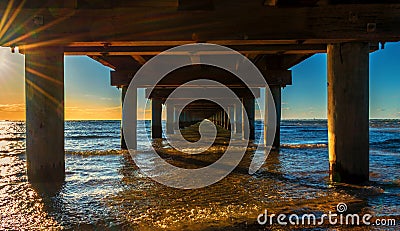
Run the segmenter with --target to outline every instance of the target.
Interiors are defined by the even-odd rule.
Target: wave
[[[382,141],[375,142],[371,142],[371,145],[387,145],[400,144],[400,139],[395,138],[393,139],[389,139]]]
[[[76,136],[66,136],[67,139],[79,139],[77,140],[82,139],[97,139],[114,138],[119,138],[119,136],[117,137],[118,136],[104,135],[78,135]]]
[[[300,129],[299,132],[325,132],[326,134],[327,130],[326,128],[322,128],[320,129]]]
[[[0,138],[0,141],[22,141],[26,139],[23,137],[10,137],[8,138]]]
[[[119,155],[126,154],[130,153],[126,150],[117,150],[111,149],[113,150],[94,150],[76,151],[68,151],[68,150],[64,153],[72,155],[91,156],[97,156],[114,155]]]
[[[307,149],[322,148],[326,148],[328,145],[324,143],[305,143],[301,144],[281,144],[282,149],[283,148],[300,149]]]

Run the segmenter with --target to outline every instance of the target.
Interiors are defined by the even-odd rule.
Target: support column
[[[220,112],[220,126],[223,127],[224,127],[224,112],[222,109]]]
[[[357,183],[369,180],[369,47],[368,43],[342,43],[342,44],[329,44],[327,49],[328,55],[328,129],[330,172],[330,179],[334,181],[352,183]]]
[[[185,116],[185,120],[186,124],[185,122],[185,127],[189,126],[189,125],[192,121],[192,115],[190,110],[188,109],[187,108]]]
[[[226,123],[225,125],[226,121],[225,112],[223,109],[221,112],[221,126],[224,128],[226,128]]]
[[[134,98],[130,101],[133,105],[132,106],[133,110],[131,115],[128,116],[132,119],[132,123],[130,129],[132,129],[133,133],[132,134],[132,141],[130,141],[130,149],[137,150],[137,88],[133,88],[134,93],[130,96]],[[121,123],[121,149],[125,150],[128,149],[125,138],[123,132],[123,128]],[[124,103],[128,87],[128,86],[123,86],[122,89],[122,107]]]
[[[236,134],[242,134],[242,115],[243,111],[242,104],[235,104],[235,130]]]
[[[162,138],[162,128],[161,124],[162,110],[162,103],[161,99],[153,98],[152,101],[152,124],[151,122],[152,128],[152,138]]]
[[[166,128],[166,133],[169,134],[174,134],[174,106],[170,104],[169,104],[167,105],[166,106],[167,115]]]
[[[124,136],[123,131],[122,124],[122,120],[121,123],[121,149],[126,150],[127,148],[127,147]],[[123,106],[123,105],[126,94],[128,86],[122,86],[121,91],[121,98],[122,108]]]
[[[225,111],[223,110],[219,113],[221,113],[221,126],[224,128],[226,128],[225,123],[226,118],[225,117]]]
[[[179,116],[179,129],[186,127],[184,125],[186,121],[186,111],[182,110],[180,115]]]
[[[281,114],[281,86],[271,86],[270,88],[274,101],[276,113],[276,130],[274,139],[273,144],[272,146],[276,149],[279,150],[280,148],[280,134]],[[264,138],[266,134],[265,128],[264,131]]]
[[[64,52],[62,47],[41,47],[31,50],[27,50],[25,56],[25,80],[26,102],[26,149],[27,173],[29,181],[34,182],[60,182],[64,180],[65,176],[64,143]]]
[[[253,140],[255,139],[255,99],[253,98],[243,98],[243,106],[245,110],[244,110],[247,114],[249,124],[247,125],[248,124],[244,124],[244,129],[246,129],[248,125],[249,125],[248,130],[249,128],[249,135],[247,138],[244,133],[243,135],[244,139],[248,139]]]
[[[179,111],[177,107],[175,105],[174,108],[174,127],[175,125],[174,130],[179,130],[179,116],[178,111]]]
[[[224,125],[225,129],[229,130],[229,125],[230,127],[229,120],[229,106],[228,108],[228,112],[225,112],[224,110]]]
[[[234,132],[235,132],[235,110],[234,106],[229,106],[231,107],[228,107],[229,118],[228,119],[230,126],[231,131]],[[230,121],[233,121],[233,123],[230,123]]]

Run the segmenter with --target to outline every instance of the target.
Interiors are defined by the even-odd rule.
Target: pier
[[[292,74],[290,68],[317,53],[327,53],[328,61],[328,116],[328,129],[330,177],[332,181],[351,183],[361,183],[369,180],[369,53],[377,50],[387,42],[400,41],[400,2],[393,0],[354,0],[350,1],[334,0],[282,0],[248,1],[144,0],[140,1],[76,0],[32,1],[9,0],[0,2],[0,45],[25,54],[26,126],[26,149],[28,178],[32,182],[63,181],[65,176],[64,147],[64,55],[85,55],[113,69],[110,73],[110,85],[121,88],[123,101],[129,84],[135,73],[153,57],[170,48],[180,45],[195,43],[211,43],[226,46],[244,55],[256,65],[268,84],[272,94],[277,114],[276,134],[273,145],[278,150],[280,143],[281,89],[292,85]],[[193,65],[170,73],[150,92],[146,92],[146,97],[151,98],[152,118],[151,130],[153,138],[162,138],[162,106],[170,93],[176,88],[189,81],[204,77],[217,81],[230,88],[241,100],[242,104],[232,105],[225,112],[216,104],[200,100],[192,103],[177,114],[180,105],[166,105],[167,124],[165,133],[172,134],[177,130],[207,119],[250,140],[254,140],[255,100],[248,88],[230,73],[214,67]],[[242,113],[246,113],[250,123],[248,138],[243,133]],[[256,86],[260,98],[264,86]],[[196,58],[219,54],[196,54]],[[127,147],[121,136],[121,149]],[[171,54],[179,56],[192,56],[192,54]],[[172,126],[179,119],[179,127]],[[229,122],[228,117],[234,118],[234,123]],[[139,89],[148,86],[134,86]]]

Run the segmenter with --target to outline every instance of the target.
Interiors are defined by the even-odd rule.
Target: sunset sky
[[[65,90],[66,94],[65,107],[66,112],[65,116],[67,120],[88,119],[121,119],[121,95],[120,90],[110,85],[109,73],[110,69],[85,56],[67,56],[65,60]],[[282,90],[282,118],[326,118],[327,110],[327,87],[326,54],[318,54],[292,68],[293,72],[293,85]],[[387,43],[384,50],[376,51],[370,55],[370,118],[400,118],[400,43]],[[25,120],[24,75],[24,56],[16,53],[12,54],[9,48],[0,48],[0,120]],[[139,100],[139,119],[143,119],[144,101]],[[144,99],[144,92],[140,90],[139,97]]]

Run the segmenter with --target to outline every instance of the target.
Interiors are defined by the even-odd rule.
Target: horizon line
[[[66,119],[65,122],[84,121],[122,121],[122,119]],[[327,120],[327,118],[282,118],[281,121],[300,120]],[[400,118],[369,118],[369,120],[400,120]],[[27,120],[20,120],[6,119],[2,119],[4,120],[0,120],[0,122],[24,122]],[[137,121],[151,121],[151,119],[140,119]],[[257,121],[257,120],[261,120],[259,117],[258,119],[254,119]],[[162,121],[166,121],[166,119],[162,119]]]

